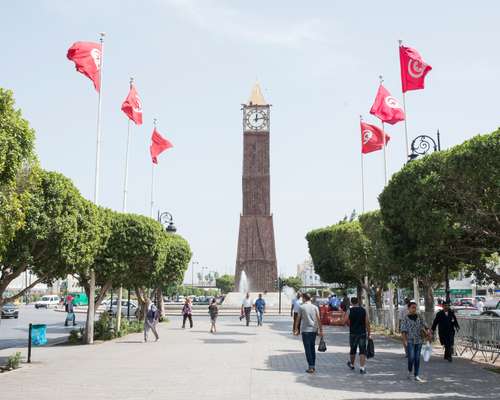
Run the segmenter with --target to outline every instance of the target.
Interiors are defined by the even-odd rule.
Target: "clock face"
[[[268,116],[265,110],[254,108],[256,109],[251,109],[247,111],[245,118],[245,123],[247,128],[254,130],[263,130],[267,129],[268,125]]]

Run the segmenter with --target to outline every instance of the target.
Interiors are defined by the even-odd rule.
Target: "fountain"
[[[243,296],[247,293],[249,292],[249,284],[247,276],[244,270],[243,272],[242,270],[241,274],[238,289],[239,293],[243,295]]]

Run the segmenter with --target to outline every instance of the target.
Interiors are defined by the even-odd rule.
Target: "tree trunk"
[[[379,310],[383,309],[383,294],[384,292],[382,287],[377,287],[375,293],[375,297],[376,309]]]
[[[163,292],[161,288],[158,288],[156,292],[157,304],[160,315],[160,318],[163,320],[165,317],[165,310],[163,298]]]
[[[90,277],[88,287],[88,294],[87,292],[88,300],[88,307],[85,332],[84,341],[87,344],[93,344],[94,338],[94,330],[95,308],[95,271],[92,269],[90,272]]]
[[[433,286],[432,282],[427,281],[423,281],[423,289],[424,301],[425,305],[426,321],[428,324],[432,323],[433,314],[434,312],[434,303]]]
[[[121,327],[122,307],[123,290],[122,286],[120,286],[118,292],[117,312],[116,315],[116,332],[119,332]]]
[[[360,305],[363,305],[363,288],[361,284],[359,283],[358,282],[357,289],[357,295],[358,301]]]
[[[144,320],[146,315],[147,309],[146,311],[147,304],[147,300],[148,300],[146,291],[140,287],[136,287],[136,295],[138,300],[139,310],[137,317],[138,320]]]

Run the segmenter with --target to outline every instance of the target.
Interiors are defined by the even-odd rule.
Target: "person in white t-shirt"
[[[250,298],[250,294],[248,292],[242,302],[241,309],[241,314],[240,319],[241,321],[244,317],[246,320],[246,326],[249,326],[252,307],[252,302]]]
[[[300,328],[297,324],[300,312],[300,308],[302,304],[302,303],[301,299],[302,295],[301,293],[297,293],[297,297],[292,300],[291,309],[291,317],[293,317],[293,322],[292,333],[293,333],[298,329],[300,334]]]

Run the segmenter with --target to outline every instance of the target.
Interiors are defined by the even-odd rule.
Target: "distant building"
[[[321,281],[320,276],[315,272],[314,265],[311,259],[308,259],[303,262],[297,266],[297,276],[301,279],[303,284],[305,287],[312,286],[320,286],[329,287],[330,285],[325,283]]]
[[[80,286],[77,279],[73,275],[69,275],[64,279],[56,280],[51,286],[44,283],[39,283],[29,290],[29,294],[61,294],[67,292],[83,292],[83,290]],[[29,271],[25,271],[11,282],[7,288],[7,296],[14,294],[22,290],[36,280],[37,276]]]

